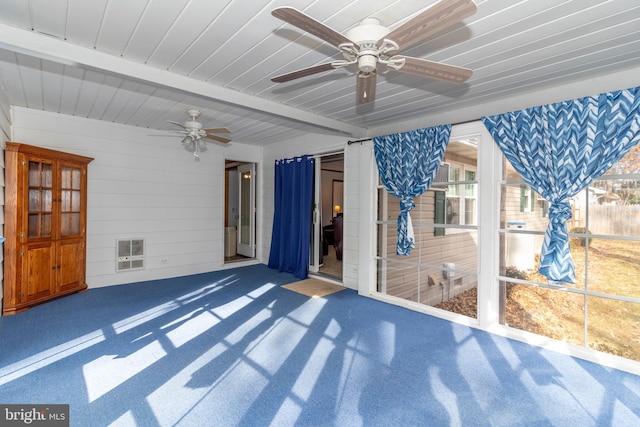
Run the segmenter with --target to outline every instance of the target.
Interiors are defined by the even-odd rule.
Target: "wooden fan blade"
[[[231,131],[229,129],[225,128],[204,128],[206,129],[202,129],[207,133],[231,133]]]
[[[469,69],[461,67],[439,63],[418,58],[396,55],[390,59],[395,60],[404,59],[405,63],[398,71],[423,77],[427,77],[454,83],[462,83],[472,76],[473,71]]]
[[[302,69],[296,71],[281,75],[271,78],[272,82],[281,83],[322,72],[334,69],[332,63],[325,63],[318,65]]]
[[[185,128],[184,124],[179,122],[171,121],[168,120],[167,122],[173,124],[174,124],[183,128],[184,130]]]
[[[407,48],[474,14],[477,9],[475,3],[471,0],[441,0],[388,34],[376,43],[380,46],[384,39],[391,40],[398,44],[400,50]]]
[[[317,37],[332,44],[337,47],[341,44],[346,43],[354,43],[347,38],[347,37],[311,17],[292,7],[281,7],[273,10],[272,15],[286,22],[312,34]]]
[[[358,105],[373,102],[375,99],[376,91],[376,87],[377,75],[375,71],[369,73],[359,72],[356,77],[356,101]]]
[[[231,139],[226,138],[215,135],[207,134],[206,137],[215,141],[223,143],[227,143],[231,141]]]

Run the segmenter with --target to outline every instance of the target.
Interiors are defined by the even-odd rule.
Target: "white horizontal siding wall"
[[[206,272],[224,268],[224,158],[258,163],[261,159],[261,149],[235,142],[225,147],[211,142],[199,161],[195,161],[193,155],[182,149],[180,137],[153,137],[148,135],[156,132],[146,129],[15,107],[13,141],[89,156],[95,159],[89,166],[88,186],[87,239],[87,282],[90,288]],[[117,239],[145,239],[145,269],[117,273],[115,257]]]

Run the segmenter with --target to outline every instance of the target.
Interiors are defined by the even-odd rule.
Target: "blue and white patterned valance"
[[[548,226],[542,248],[539,271],[548,278],[551,284],[576,283],[573,261],[570,250],[565,222],[573,217],[569,199],[607,171],[640,141],[640,88],[634,88],[502,114],[481,119],[506,157],[525,182],[550,202]]]

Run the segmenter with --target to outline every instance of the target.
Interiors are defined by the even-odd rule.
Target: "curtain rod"
[[[373,138],[365,138],[367,139],[351,140],[347,141],[347,144],[350,145],[354,143],[360,143],[373,140],[371,139]]]
[[[347,141],[347,144],[350,145],[354,143],[361,143],[369,141],[370,141],[374,138],[364,138],[366,139],[352,140]],[[451,124],[451,126],[455,126],[473,122],[477,121],[477,119],[473,119],[475,120],[469,120],[455,123]]]

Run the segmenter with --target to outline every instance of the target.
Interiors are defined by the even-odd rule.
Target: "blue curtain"
[[[377,137],[373,138],[375,158],[382,183],[389,193],[399,199],[401,212],[398,218],[398,240],[396,250],[397,255],[410,255],[411,250],[415,245],[413,229],[409,212],[415,207],[414,198],[423,193],[428,189],[444,157],[451,130],[451,125],[444,125],[408,132]]]
[[[311,235],[312,204],[314,168],[314,159],[306,156],[281,160],[275,162],[274,214],[271,243],[268,267],[284,272],[292,273],[296,278],[304,279],[308,276]]]
[[[482,118],[483,122],[506,157],[527,184],[550,202],[549,223],[541,251],[539,272],[549,278],[549,284],[576,283],[574,266],[570,251],[566,222],[573,217],[569,199],[603,174],[636,145],[640,139],[640,88],[634,88],[503,114]]]

